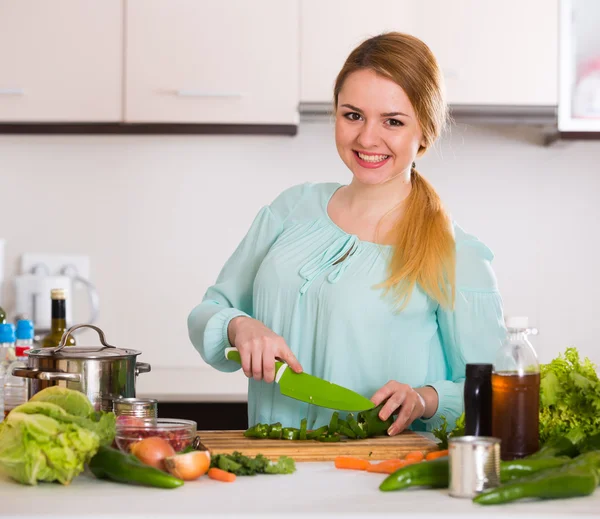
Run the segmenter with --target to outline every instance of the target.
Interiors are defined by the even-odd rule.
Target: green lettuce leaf
[[[88,399],[83,393],[58,386],[51,386],[35,394],[28,402],[47,402],[56,404],[65,410],[68,414],[83,417],[88,417],[94,412],[94,408]]]
[[[541,366],[540,399],[540,441],[544,443],[575,430],[581,435],[590,436],[600,432],[600,381],[594,364],[586,357],[582,362],[576,348],[567,348],[565,352],[549,363]]]
[[[96,453],[101,444],[109,445],[115,437],[115,413],[95,412],[86,397],[81,393],[63,388],[59,391],[48,392],[39,399],[32,399],[12,410],[0,425],[0,469],[17,481],[34,486],[39,481],[56,481],[66,484],[83,471],[85,465]],[[85,399],[87,404],[82,403],[81,397]],[[75,396],[70,393],[76,393],[81,396]]]
[[[29,400],[29,401],[15,408],[12,412],[17,412],[29,414],[42,414],[52,418],[60,422],[75,424],[94,432],[98,435],[99,439],[101,445],[109,445],[113,443],[116,427],[116,418],[114,413],[98,412],[94,412],[88,417],[74,416],[69,414],[61,407],[50,402]]]

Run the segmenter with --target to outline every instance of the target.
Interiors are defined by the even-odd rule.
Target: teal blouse
[[[427,420],[417,420],[410,427],[414,430],[430,430],[440,425],[442,415],[452,425],[463,409],[463,388],[466,362],[492,362],[505,334],[501,297],[491,265],[493,254],[483,243],[454,224],[456,248],[456,300],[454,311],[445,311],[419,288],[415,289],[406,308],[401,312],[395,310],[390,296],[383,297],[383,290],[372,288],[387,277],[387,266],[393,247],[363,241],[339,228],[328,216],[327,205],[333,194],[342,185],[333,183],[306,184],[290,188],[260,210],[246,235],[224,266],[213,286],[209,287],[201,303],[192,310],[188,318],[189,338],[206,363],[225,373],[241,369],[240,365],[223,357],[228,346],[227,325],[236,316],[247,315],[257,319],[284,338],[306,372],[351,389],[369,398],[388,381],[395,380],[417,387],[427,385],[434,387],[439,397],[439,406],[434,416]],[[333,411],[304,403],[281,395],[278,386],[249,378],[248,383],[249,424],[281,422],[285,426],[298,427],[302,418],[308,418],[308,429],[327,424]],[[335,264],[349,252],[348,258]]]

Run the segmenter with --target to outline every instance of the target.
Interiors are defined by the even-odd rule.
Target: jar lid
[[[134,409],[139,410],[156,411],[159,402],[155,399],[145,398],[129,398],[121,397],[113,400],[113,409],[116,415],[120,415],[122,413],[126,413]]]

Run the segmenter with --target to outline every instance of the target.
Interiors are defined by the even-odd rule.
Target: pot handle
[[[151,365],[147,363],[139,362],[137,363],[136,364],[135,371],[135,375],[137,376],[141,373],[147,373],[151,371]]]
[[[42,371],[38,369],[28,368],[19,368],[17,367],[12,370],[12,376],[49,381],[62,381],[81,382],[81,375],[73,373],[66,373]]]
[[[64,333],[62,337],[59,345],[53,350],[55,353],[61,350],[66,346],[69,336],[76,330],[82,328],[89,328],[94,329],[98,333],[100,341],[104,347],[100,349],[109,348],[115,348],[117,347],[107,344],[105,338],[104,333],[99,327],[89,324],[79,324],[71,327]]]

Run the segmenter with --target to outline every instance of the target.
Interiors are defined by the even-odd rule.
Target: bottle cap
[[[15,343],[15,326],[11,323],[2,323],[0,326],[0,343]]]
[[[507,328],[510,329],[523,330],[527,329],[529,324],[528,321],[528,317],[518,316],[512,316],[510,317],[506,317],[505,322]]]
[[[24,357],[27,351],[28,351],[32,348],[29,346],[16,346],[15,351],[16,357]]]
[[[16,329],[16,340],[25,340],[34,338],[34,329],[32,321],[26,319],[22,319],[17,322]]]
[[[481,363],[473,363],[469,364],[466,364],[466,378],[478,378],[491,377],[493,369],[493,364]]]
[[[52,289],[51,292],[51,299],[56,300],[65,300],[66,298],[66,294],[64,289],[60,288],[58,289]]]

